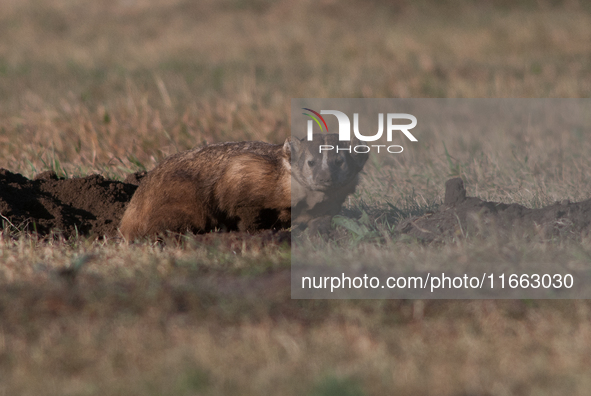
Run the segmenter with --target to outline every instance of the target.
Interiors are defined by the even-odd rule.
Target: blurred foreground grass
[[[183,246],[122,245],[81,240],[42,242],[24,238],[1,243],[0,338],[0,390],[6,394],[67,395],[120,395],[170,394],[181,395],[273,394],[292,395],[380,395],[387,394],[432,395],[496,394],[585,395],[590,384],[588,355],[591,351],[591,304],[584,300],[501,300],[453,301],[431,300],[290,300],[289,248],[283,247],[255,247],[245,244],[242,249],[230,250],[188,243]],[[399,263],[488,261],[557,260],[566,265],[590,265],[591,241],[552,243],[473,241],[433,247],[391,239],[380,245],[362,242],[351,247],[348,258],[379,260],[392,256]],[[84,258],[88,259],[73,279],[63,271]]]

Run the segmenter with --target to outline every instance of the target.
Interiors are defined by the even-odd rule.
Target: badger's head
[[[339,134],[314,134],[312,141],[294,138],[290,142],[291,147],[292,175],[298,182],[312,190],[325,191],[343,186],[355,179],[369,157],[369,153],[356,153],[354,147],[360,143],[356,138],[351,142],[339,140]]]

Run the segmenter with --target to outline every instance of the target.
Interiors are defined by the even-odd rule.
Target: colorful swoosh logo
[[[313,119],[318,125],[321,129],[322,132],[323,130],[322,124],[320,124],[320,119],[324,125],[325,129],[326,127],[326,132],[328,132],[328,128],[326,123],[323,117],[317,112],[311,109],[307,108],[302,108],[305,110],[309,111],[314,114],[315,115],[313,115],[306,113],[301,113]]]

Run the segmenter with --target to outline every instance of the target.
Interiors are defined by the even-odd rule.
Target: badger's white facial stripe
[[[323,151],[322,156],[322,162],[321,169],[323,170],[327,170],[329,169],[328,162],[328,153],[327,151]]]
[[[321,169],[323,170],[327,170],[329,169],[328,162],[328,150],[327,152],[326,150],[322,152],[322,156]],[[327,144],[327,137],[325,136],[323,136],[322,140],[324,144]]]

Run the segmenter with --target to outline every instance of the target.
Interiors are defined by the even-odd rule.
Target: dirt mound
[[[464,237],[470,235],[478,235],[487,236],[494,232],[501,233],[511,236],[525,236],[536,235],[545,238],[550,238],[558,236],[575,236],[583,234],[588,234],[591,229],[591,199],[575,203],[565,200],[540,209],[531,209],[518,204],[506,204],[486,201],[473,197],[467,197],[464,183],[460,177],[446,181],[446,190],[444,203],[437,212],[431,212],[419,217],[408,218],[397,225],[396,231],[413,236],[421,240],[428,242],[436,241],[451,237]]]
[[[40,235],[46,235],[51,231],[58,232],[67,237],[75,235],[116,236],[119,222],[126,206],[137,187],[142,175],[136,175],[135,179],[136,183],[126,183],[106,179],[98,174],[81,178],[59,179],[54,172],[44,172],[38,175],[32,180],[4,169],[0,169],[0,213],[4,221],[30,232],[36,232]]]

